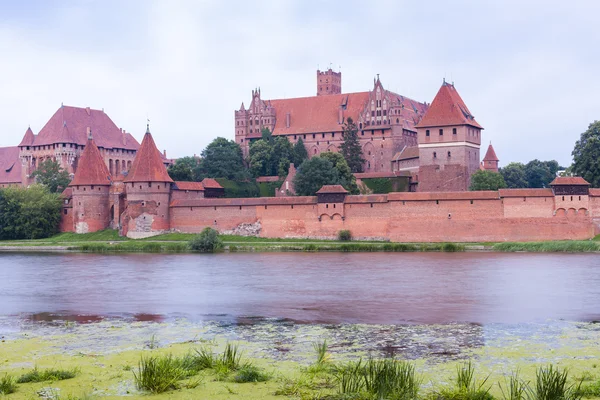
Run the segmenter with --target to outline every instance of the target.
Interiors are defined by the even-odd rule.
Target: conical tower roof
[[[484,157],[483,161],[499,161],[499,160],[491,143],[490,144]]]
[[[124,181],[127,182],[174,182],[169,176],[166,168],[163,163],[160,153],[156,146],[148,126],[147,131],[139,148],[131,168]]]
[[[25,146],[29,146],[33,145],[35,138],[33,132],[29,126],[20,144],[19,143],[19,147]]]
[[[69,186],[84,185],[111,185],[110,173],[99,150],[90,134],[84,150],[80,157],[75,175]]]
[[[456,125],[468,125],[483,129],[475,120],[455,88],[454,85],[444,82],[421,121],[416,126],[421,128],[428,127]]]

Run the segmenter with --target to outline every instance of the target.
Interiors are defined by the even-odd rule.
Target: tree
[[[506,188],[506,184],[503,177],[500,173],[489,171],[479,170],[471,175],[471,182],[470,189],[471,191],[486,190],[497,190],[502,188]]]
[[[70,178],[68,172],[62,168],[58,162],[51,159],[47,159],[40,163],[36,171],[31,174],[31,177],[35,178],[35,181],[40,184],[47,187],[50,192],[53,193],[62,192],[67,187],[70,182]]]
[[[184,157],[176,160],[173,165],[169,166],[168,171],[170,177],[175,181],[193,181],[194,176],[193,175],[194,170],[198,165],[198,160],[194,157]]]
[[[242,180],[246,179],[247,175],[243,160],[242,151],[239,145],[233,141],[218,137],[211,142],[202,152],[202,159],[200,173],[209,178],[226,178],[232,180]]]
[[[283,176],[287,175],[289,168],[290,161],[293,157],[293,148],[291,143],[286,137],[280,136],[273,140],[273,148],[271,168],[271,175],[276,175]],[[284,164],[282,169],[282,164]]]
[[[342,186],[352,194],[359,194],[359,190],[357,185],[355,176],[352,173],[346,161],[342,155],[338,153],[332,152],[321,153],[319,157],[324,158],[328,160],[332,163],[333,167],[337,169],[340,181],[339,182]]]
[[[265,127],[266,128],[262,128],[261,133],[261,140],[263,140],[266,142],[271,142],[272,140],[272,133],[269,128]]]
[[[58,232],[58,227],[61,216],[61,199],[57,193],[50,193],[48,187],[40,185],[33,185],[29,188],[13,187],[0,190],[0,239],[34,239],[48,237]]]
[[[592,187],[600,188],[600,121],[595,121],[589,125],[587,130],[581,134],[580,139],[576,142],[572,153],[573,159],[572,172],[582,177],[591,184]]]
[[[262,176],[267,176],[271,175],[272,167],[272,158],[273,149],[269,142],[261,139],[252,143],[250,147],[249,154],[250,170],[253,176],[257,177]]]
[[[189,241],[188,246],[194,251],[202,252],[207,253],[213,253],[219,251],[223,248],[223,244],[218,231],[209,227],[205,227],[200,234],[196,235]]]
[[[294,178],[294,187],[297,194],[303,196],[312,196],[324,185],[340,184],[340,181],[338,169],[334,168],[332,162],[325,158],[321,157],[313,157],[312,159],[306,160],[301,164]]]
[[[548,187],[550,182],[555,178],[558,167],[558,163],[555,161],[547,161],[545,162],[535,159],[525,165],[525,174],[529,188],[541,188]]]
[[[358,134],[358,129],[352,118],[348,118],[343,127],[343,135],[344,139],[340,147],[341,152],[353,173],[358,173],[363,172],[363,166],[365,162],[359,141]]]
[[[512,162],[499,170],[506,184],[507,188],[527,188],[528,184],[525,172],[525,165],[521,163],[516,162]]]
[[[293,147],[292,157],[292,161],[296,167],[299,167],[307,158],[308,160],[308,153],[305,147],[302,137],[300,137],[297,141]]]

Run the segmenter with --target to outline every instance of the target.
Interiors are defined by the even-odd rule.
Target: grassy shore
[[[567,252],[571,253],[600,252],[600,236],[588,241],[509,242],[497,243],[396,243],[380,241],[365,241],[361,240],[345,241],[298,238],[269,238],[229,235],[221,235],[225,252],[391,252],[454,252],[477,251],[516,252]],[[183,233],[171,233],[135,240],[119,236],[116,230],[106,230],[87,234],[61,233],[49,238],[34,240],[0,241],[0,248],[27,251],[73,251],[107,253],[143,252],[148,253],[184,253],[191,252],[187,243],[196,235]]]

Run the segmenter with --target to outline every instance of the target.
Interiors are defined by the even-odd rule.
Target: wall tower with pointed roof
[[[480,149],[482,128],[477,122],[458,93],[454,85],[444,81],[427,112],[416,126],[418,133],[419,161],[418,190],[423,192],[444,191],[465,191],[469,189],[470,183],[470,176],[480,167]]]
[[[69,186],[72,193],[72,208],[63,208],[63,218],[73,222],[73,231],[77,233],[88,233],[106,229],[110,226],[111,214],[110,209],[109,194],[111,183],[111,176],[100,152],[92,137],[92,132],[88,129],[88,140],[79,160],[79,166]],[[70,211],[73,216],[67,216]]]
[[[497,174],[498,170],[498,166],[499,160],[491,143],[491,141],[486,152],[486,153],[482,162],[483,169],[487,171],[496,172]]]
[[[148,127],[130,170],[124,181],[125,190],[127,198],[127,204],[122,219],[121,232],[129,237],[136,238],[147,237],[162,233],[170,228],[169,207],[172,180],[169,175]]]

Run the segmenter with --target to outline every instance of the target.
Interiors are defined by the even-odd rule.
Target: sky
[[[29,125],[36,134],[62,104],[105,110],[113,121],[141,141],[148,120],[157,145],[173,158],[197,154],[215,137],[234,138],[234,110],[251,101],[251,90],[260,86],[263,99],[313,96],[316,92],[316,68],[342,69],[342,92],[371,91],[375,74],[379,74],[384,87],[416,100],[431,102],[444,79],[453,83],[478,122],[484,127],[481,156],[491,140],[502,165],[515,161],[556,159],[565,167],[570,164],[574,143],[593,121],[600,118],[600,30],[597,26],[600,1],[511,0],[433,0],[323,1],[301,0],[246,1],[158,0],[0,0],[0,146],[17,146]]]

